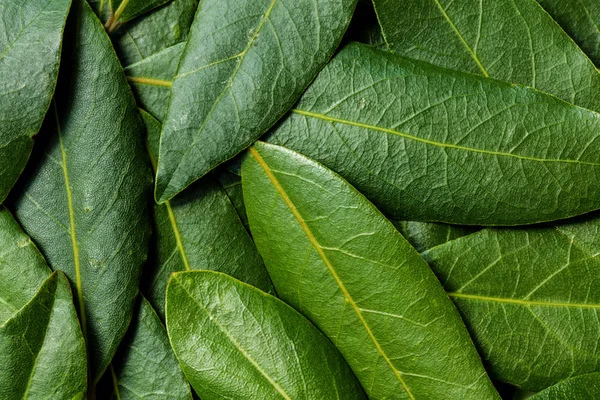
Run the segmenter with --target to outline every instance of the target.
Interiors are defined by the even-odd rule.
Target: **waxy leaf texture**
[[[600,398],[600,373],[595,373],[578,376],[565,380],[530,397],[529,400],[544,400],[591,399]]]

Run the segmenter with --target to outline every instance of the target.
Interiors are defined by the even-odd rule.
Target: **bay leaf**
[[[149,266],[144,276],[143,290],[159,315],[164,319],[165,301],[165,292],[170,275],[174,272],[197,269],[209,269],[223,272],[266,291],[272,291],[272,285],[262,260],[255,246],[223,188],[210,177],[206,177],[189,188],[175,198],[162,204],[154,204],[154,235],[152,240]],[[147,128],[148,145],[152,161],[157,153],[161,124],[142,110],[142,116]]]
[[[149,11],[170,1],[171,0],[108,0],[109,2],[112,13],[105,25],[108,31],[111,32],[118,28],[122,24],[131,20]]]
[[[538,0],[538,2],[581,48],[598,67],[600,64],[600,32],[598,27],[600,26],[600,4],[592,0]]]
[[[279,296],[306,316],[330,338],[351,366],[370,398],[416,399],[490,399],[499,398],[484,369],[480,359],[459,315],[426,263],[386,218],[364,197],[339,176],[319,164],[285,148],[257,142],[246,157],[242,167],[243,188],[251,231]]]
[[[307,320],[290,307],[278,299],[222,273],[210,271],[194,271],[173,274],[167,292],[167,329],[172,346],[190,383],[203,400],[231,398],[240,399],[365,399],[364,393],[346,362],[328,339]]]
[[[0,399],[29,399],[50,398],[59,400],[83,399],[86,389],[86,358],[85,345],[73,303],[68,279],[60,272],[53,272],[43,283],[31,300],[0,326]]]
[[[172,93],[162,133],[156,182],[155,197],[160,202],[168,200],[218,165],[232,158],[273,126],[294,103],[335,51],[351,19],[356,0],[341,0],[333,2],[316,2],[309,0],[204,0],[198,10],[172,88]]]
[[[192,399],[190,388],[186,380],[170,345],[166,330],[150,304],[144,297],[140,295],[128,333],[123,340],[109,369],[106,374],[106,384],[111,390],[99,398],[108,398],[122,400],[136,399],[153,400],[180,400]]]
[[[226,169],[224,169],[218,173],[218,179],[219,181],[237,212],[242,222],[248,231],[249,231],[248,221],[243,196],[241,176],[234,173]]]
[[[83,331],[87,345],[92,381],[96,381],[107,367],[128,327],[137,294],[141,268],[146,260],[150,228],[148,221],[148,190],[151,185],[150,169],[142,136],[143,128],[131,92],[104,28],[85,1],[78,0],[73,6],[66,35],[64,57],[54,102],[34,151],[35,155],[24,174],[15,197],[11,202],[18,220],[39,247],[52,269],[65,271],[73,286]]]
[[[431,223],[415,221],[408,221],[390,220],[398,230],[419,253],[421,253],[434,247],[463,236],[468,235],[481,229],[477,227],[453,225],[438,223]]]
[[[554,220],[584,213],[600,207],[600,202],[595,194],[600,190],[600,181],[593,177],[600,173],[599,140],[600,116],[595,112],[580,108],[534,89],[444,68],[377,50],[365,45],[353,43],[343,48],[321,73],[289,115],[271,134],[269,140],[314,158],[345,177],[392,218],[473,225],[519,225]]]
[[[493,377],[531,391],[537,391],[574,375],[600,371],[600,353],[596,345],[600,339],[600,280],[599,276],[600,262],[597,257],[600,252],[600,228],[596,214],[558,225],[523,229],[486,229],[436,247],[423,254],[461,313],[483,358]]]
[[[34,136],[38,133],[54,92],[57,79],[63,32],[66,20],[71,4],[71,0],[35,0],[23,2],[22,0],[3,0],[0,4],[0,75],[0,140],[0,203],[3,202],[25,167],[32,149]]]
[[[571,400],[580,399],[582,400],[600,398],[600,373],[593,373],[595,374],[590,374],[578,376],[562,381],[555,385],[540,392],[533,396],[529,397],[530,400]]]

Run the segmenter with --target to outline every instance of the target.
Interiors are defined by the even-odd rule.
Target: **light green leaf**
[[[253,146],[243,163],[242,174],[244,196],[253,237],[264,260],[279,296],[309,318],[333,341],[353,369],[370,398],[421,399],[492,399],[499,398],[487,376],[477,353],[459,315],[426,263],[385,217],[348,183],[328,169],[290,150],[259,142]]]
[[[35,399],[48,398],[60,400],[65,399],[82,398],[86,390],[86,358],[85,345],[73,303],[68,280],[61,272],[54,272],[43,283],[33,298],[10,319],[0,326],[0,399]]]
[[[578,376],[565,380],[551,387],[546,389],[539,393],[529,398],[531,400],[583,400],[600,398],[600,373],[593,373],[595,374],[590,374]]]
[[[283,302],[253,287],[221,273],[209,271],[195,271],[174,274],[169,283],[167,294],[167,325],[170,341],[188,379],[202,400],[233,398],[238,400],[271,399],[348,399],[365,399],[364,394],[348,365],[328,339],[307,320]]]
[[[130,89],[104,29],[85,1],[76,1],[70,15],[61,72],[53,106],[34,150],[36,154],[28,166],[13,204],[17,218],[39,247],[52,269],[65,271],[73,286],[90,360],[92,379],[97,380],[108,365],[128,327],[137,294],[141,268],[146,260],[150,228],[148,221],[148,190],[151,185],[150,169],[142,136],[143,128]]]
[[[600,65],[600,3],[593,0],[537,0],[540,4],[560,25],[591,59],[596,65]]]
[[[113,12],[105,25],[108,31],[112,32],[122,24],[131,20],[153,9],[170,1],[171,0],[108,0],[110,3],[110,8]]]
[[[154,235],[152,240],[149,264],[143,284],[143,290],[157,312],[164,319],[165,292],[169,278],[173,272],[198,269],[220,271],[266,291],[272,291],[272,285],[262,260],[255,246],[223,188],[209,177],[207,177],[185,191],[178,197],[164,203],[154,205]],[[142,110],[142,116],[147,128],[149,149],[152,161],[158,149],[160,134],[160,123]]]
[[[132,399],[157,400],[181,400],[192,399],[190,388],[186,380],[170,345],[166,330],[150,304],[146,299],[140,296],[129,330],[121,344],[107,374],[106,384],[113,388],[110,394],[106,393],[111,399],[126,400]]]
[[[270,140],[316,159],[342,175],[393,218],[462,224],[516,225],[564,218],[600,208],[600,199],[595,195],[600,189],[600,148],[600,114],[572,105],[533,89],[447,69],[377,50],[365,45],[353,43],[341,50],[322,72],[289,115],[273,132]]]
[[[199,8],[173,84],[169,108],[162,132],[155,193],[156,198],[160,203],[171,198],[215,167],[233,157],[267,131],[297,100],[338,46],[350,21],[357,0],[316,1],[310,0],[204,0]]]
[[[574,375],[600,371],[600,353],[597,346],[600,336],[600,262],[597,256],[600,252],[600,230],[597,213],[585,219],[554,226],[525,229],[486,229],[433,248],[424,255],[461,313],[493,377],[532,391],[537,391]]]
[[[460,237],[473,233],[481,228],[476,227],[462,226],[437,223],[432,223],[413,221],[406,221],[390,220],[398,230],[420,254],[429,249]]]
[[[70,0],[1,0],[0,5],[0,79],[0,204],[4,201],[8,193],[25,167],[33,146],[33,138],[39,130],[50,103],[55,87],[57,78],[63,31],[71,3]]]

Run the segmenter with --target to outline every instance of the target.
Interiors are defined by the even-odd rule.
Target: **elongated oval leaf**
[[[593,0],[538,0],[538,2],[560,25],[569,35],[582,49],[596,65],[600,65],[600,3]]]
[[[497,397],[460,317],[426,263],[385,217],[359,193],[341,178],[317,163],[287,149],[258,142],[244,161],[242,170],[243,188],[251,230],[279,296],[313,321],[339,348],[371,398],[484,399]]]
[[[196,269],[209,269],[223,272],[266,291],[272,291],[271,282],[258,251],[223,189],[207,177],[185,191],[180,196],[164,203],[154,205],[154,233],[148,269],[143,289],[160,316],[164,318],[165,292],[170,275],[174,272]],[[160,123],[146,113],[141,112],[147,128],[148,141],[151,158],[157,153],[160,134]]]
[[[568,217],[598,208],[600,202],[595,194],[600,188],[595,176],[600,173],[600,117],[597,113],[576,107],[533,89],[450,70],[376,50],[364,45],[354,43],[345,47],[321,73],[286,120],[274,131],[270,140],[317,159],[346,178],[384,210],[396,218],[468,224],[510,225],[531,223]]]
[[[159,318],[148,301],[140,295],[136,308],[135,316],[131,323],[129,330],[122,342],[111,364],[107,379],[102,380],[111,390],[107,393],[103,393],[101,398],[108,398],[122,400],[136,399],[153,400],[192,400],[191,391],[170,345],[166,330]]]
[[[307,320],[283,302],[255,288],[221,273],[209,271],[195,271],[174,274],[169,283],[167,294],[167,325],[170,341],[188,379],[202,400],[230,398],[240,399],[365,399],[364,394],[348,365],[328,339]]]
[[[23,2],[22,0],[3,0],[0,4],[0,86],[0,204],[4,201],[8,193],[23,170],[33,148],[33,137],[39,130],[51,100],[56,84],[63,31],[72,0],[35,0]]]
[[[38,245],[53,270],[64,270],[73,285],[83,329],[89,351],[92,377],[97,380],[108,365],[130,321],[137,292],[141,268],[146,259],[149,234],[147,195],[151,180],[150,169],[142,137],[143,128],[130,90],[104,29],[84,0],[73,5],[64,56],[55,102],[36,148],[36,156],[24,176],[19,192],[13,203],[17,218]]]
[[[309,0],[203,0],[196,15],[193,27],[173,84],[169,108],[162,133],[155,196],[159,202],[164,202],[220,164],[236,155],[269,129],[295,102],[329,58],[339,44],[350,20],[357,0],[342,0],[321,2]]]
[[[73,303],[68,280],[61,272],[55,272],[46,279],[32,299],[10,319],[0,326],[0,399],[31,399],[50,398],[60,400],[83,399],[86,388],[86,358],[85,345]]]
[[[113,12],[105,25],[109,32],[112,32],[122,24],[135,18],[153,9],[170,1],[171,0],[106,0],[110,2],[110,8]]]
[[[552,227],[524,229],[487,229],[433,248],[424,255],[462,314],[485,361],[496,378],[535,392],[576,374],[600,371],[600,354],[597,344],[600,339],[600,262],[597,257],[600,250],[600,230],[595,214],[586,221],[579,221]]]
[[[600,398],[600,374],[598,373],[583,375],[568,379],[557,384],[529,398],[529,400],[571,400],[580,399],[582,400]]]

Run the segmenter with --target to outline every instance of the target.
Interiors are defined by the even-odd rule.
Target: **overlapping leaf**
[[[341,178],[320,165],[287,149],[258,142],[244,161],[242,171],[243,188],[251,230],[279,296],[313,321],[338,347],[371,398],[484,399],[497,397],[458,313],[422,258],[373,205]]]
[[[0,86],[0,204],[4,200],[24,168],[33,147],[33,138],[39,130],[50,103],[56,84],[64,25],[71,5],[71,0],[35,0],[23,2],[22,0],[3,0],[0,4]]]
[[[499,379],[529,390],[539,390],[573,375],[600,371],[600,355],[597,344],[600,339],[600,262],[597,257],[600,252],[600,231],[595,214],[581,221],[551,227],[524,229],[487,229],[437,247],[425,253],[425,257],[459,309],[493,375]]]
[[[236,155],[266,131],[291,107],[338,46],[350,21],[357,0],[341,0],[330,2],[317,2],[306,0],[204,0],[196,15],[193,27],[173,84],[169,108],[162,133],[155,195],[159,203],[167,200],[220,164]]]
[[[328,339],[307,320],[283,302],[255,288],[221,273],[209,271],[195,271],[174,274],[170,281],[167,294],[167,325],[170,341],[188,379],[200,397],[207,400],[229,398],[254,400],[259,399],[365,399],[364,394],[348,365]]]
[[[273,132],[270,140],[313,157],[341,174],[383,209],[396,218],[468,224],[511,225],[558,219],[583,213],[600,207],[600,199],[595,195],[600,189],[600,181],[595,178],[600,172],[600,115],[565,102],[533,89],[443,68],[353,43],[341,50],[322,72],[289,115]]]
[[[109,19],[105,25],[108,31],[111,32],[118,28],[122,24],[131,20],[155,8],[170,1],[171,0],[106,0],[110,5],[111,14]]]
[[[208,176],[185,191],[176,198],[160,205],[154,204],[154,233],[149,262],[150,266],[145,275],[143,290],[161,317],[164,318],[165,293],[169,277],[173,272],[197,269],[218,270],[266,291],[273,291],[267,272],[255,246],[224,190]],[[150,154],[153,160],[157,151],[161,124],[146,113],[141,113],[146,124]]]
[[[150,230],[148,219],[148,190],[151,184],[150,169],[142,136],[143,128],[131,92],[103,27],[85,1],[78,1],[73,6],[66,35],[64,58],[54,104],[36,146],[36,154],[24,175],[13,204],[18,219],[40,248],[53,270],[64,270],[73,285],[90,360],[92,377],[97,380],[108,365],[128,327],[137,293],[141,268],[147,257],[147,247]]]
[[[420,254],[421,253],[434,247],[463,236],[473,233],[481,228],[476,227],[452,225],[437,223],[431,223],[415,221],[406,221],[390,220],[398,230]]]
[[[600,375],[598,372],[593,374],[581,375],[561,382],[549,388],[548,388],[533,396],[529,397],[529,400],[546,400],[591,399],[600,398]]]

